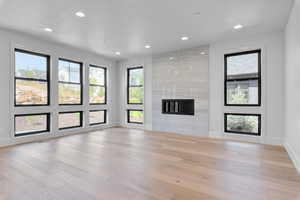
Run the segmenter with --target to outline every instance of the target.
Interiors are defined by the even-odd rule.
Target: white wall
[[[11,31],[0,30],[0,84],[0,92],[1,96],[0,101],[0,146],[5,145],[53,137],[80,132],[84,132],[89,130],[93,130],[113,125],[117,123],[117,114],[118,110],[114,109],[117,103],[116,76],[116,65],[115,61],[102,57],[98,55],[86,52],[54,43],[44,41],[34,37],[24,34]],[[41,107],[15,108],[13,105],[14,95],[13,97],[14,71],[14,48],[19,48],[35,52],[46,54],[51,56],[51,106]],[[58,58],[64,58],[83,62],[84,66],[84,102],[82,106],[58,106],[57,85],[58,72],[57,72]],[[51,132],[42,134],[14,138],[14,114],[31,113],[35,113],[38,112],[51,112]],[[105,106],[89,106],[88,101],[88,65],[91,64],[107,67],[108,71],[108,104]],[[58,131],[58,111],[72,111],[83,110],[85,119],[84,122],[84,127],[72,130]],[[99,109],[104,108],[108,110],[108,125],[102,126],[88,127],[88,110],[95,108]]]
[[[143,66],[145,70],[145,98],[143,108],[145,112],[144,124],[141,128],[152,130],[153,121],[152,102],[153,93],[152,86],[152,77],[153,57],[149,56],[134,58],[116,63],[112,60],[97,55],[54,43],[48,42],[23,34],[10,31],[0,30],[0,61],[1,65],[0,82],[1,85],[0,90],[2,97],[0,100],[0,145],[11,144],[45,138],[93,130],[87,126],[89,121],[85,120],[85,127],[81,129],[62,131],[57,131],[57,114],[59,111],[78,110],[82,110],[86,111],[92,108],[88,104],[86,97],[83,106],[76,106],[58,107],[57,102],[57,61],[59,57],[71,59],[83,62],[85,67],[85,84],[88,79],[87,68],[88,64],[93,64],[108,67],[108,106],[99,106],[96,108],[107,108],[109,113],[108,125],[94,128],[99,128],[116,125],[129,126],[126,122],[126,109],[136,107],[126,105],[126,69],[130,67]],[[284,38],[283,32],[278,32],[261,35],[256,35],[245,38],[237,38],[233,40],[221,41],[211,44],[209,52],[209,99],[209,134],[204,132],[199,135],[208,135],[221,138],[228,137],[232,137],[224,134],[224,125],[223,113],[228,109],[223,107],[223,82],[224,54],[229,53],[259,48],[262,49],[263,71],[263,86],[262,90],[263,98],[262,107],[250,112],[263,114],[263,128],[262,137],[246,137],[235,136],[239,139],[275,144],[282,144],[284,133],[283,123],[284,103]],[[14,109],[13,102],[13,47],[18,47],[24,49],[51,55],[51,86],[56,89],[52,90],[51,107],[23,108]],[[295,54],[299,52],[299,48],[294,41],[298,39],[296,36],[299,29],[294,30],[296,22],[291,16],[291,21],[288,27],[287,34],[287,49],[289,53],[287,63],[289,67],[287,72],[287,118],[292,120],[287,124],[288,140],[291,146],[295,146],[294,142],[297,128],[297,112],[288,105],[288,103],[298,105],[293,99],[298,99],[298,94],[290,92],[293,87],[297,87],[295,81],[300,79],[296,76],[297,64],[296,55]],[[51,132],[46,134],[22,137],[17,139],[13,137],[13,117],[14,113],[20,113],[48,112],[52,113],[52,123]],[[244,112],[244,108],[236,108],[236,112]],[[87,83],[86,86],[85,95],[87,95]],[[299,1],[295,4],[299,6]],[[155,55],[156,58],[161,55]]]
[[[183,50],[150,56],[144,56],[132,58],[118,62],[119,72],[118,77],[120,86],[118,90],[119,94],[118,99],[120,103],[118,108],[120,111],[120,125],[125,127],[142,128],[148,130],[155,130],[182,133],[186,133],[192,135],[208,135],[208,59],[207,55],[201,55],[202,51],[208,52],[208,47],[205,46],[201,48]],[[194,73],[194,79],[190,81],[197,84],[195,86],[187,85],[197,89],[196,94],[193,94],[192,98],[196,97],[197,106],[196,107],[196,117],[184,116],[172,116],[168,115],[167,118],[172,120],[162,119],[161,115],[156,113],[161,113],[161,98],[157,102],[154,93],[158,91],[153,90],[154,82],[157,84],[156,78],[152,76],[154,71],[156,75],[159,74],[160,66],[156,66],[157,62],[155,62],[155,67],[153,61],[157,61],[165,57],[168,61],[170,56],[177,60],[172,61],[176,64],[177,71],[181,69],[182,74],[187,75],[184,71],[186,67],[193,67]],[[127,105],[127,95],[126,91],[127,83],[127,68],[136,67],[139,66],[144,66],[145,88],[144,105]],[[128,124],[127,121],[127,117],[126,112],[128,108],[135,109],[143,109],[145,114],[144,119],[144,125]],[[176,124],[177,129],[168,129],[164,128],[171,123]],[[162,71],[161,73],[166,77],[171,75]],[[183,96],[172,96],[172,98],[185,98]],[[166,124],[157,124],[158,120],[165,120],[161,122]],[[195,76],[199,76],[199,80],[195,80]],[[181,91],[175,94],[180,95]],[[186,123],[177,123],[181,121]],[[205,96],[202,98],[198,97],[200,96]],[[188,90],[189,95],[191,90]],[[155,112],[154,107],[157,107]],[[196,51],[197,55],[194,55]],[[187,120],[183,120],[187,118]]]
[[[198,136],[208,136],[208,76],[209,72],[208,53],[208,45],[196,48],[180,50],[153,56],[152,75],[153,79],[152,94],[152,101],[153,109],[152,113],[153,123],[153,130],[158,131],[170,132]],[[162,114],[162,99],[194,99],[195,103],[195,115],[178,115]],[[205,55],[201,54],[205,51]]]
[[[210,101],[209,112],[210,116],[209,123],[209,133],[211,137],[240,139],[248,141],[273,144],[283,144],[284,134],[283,124],[284,118],[284,40],[284,36],[282,32],[277,32],[260,35],[256,35],[232,39],[224,41],[219,41],[210,45],[210,64],[209,69]],[[262,106],[257,108],[227,107],[224,106],[224,54],[244,51],[256,49],[262,49]],[[262,137],[240,135],[224,133],[224,112],[228,112],[253,113],[262,114]]]
[[[288,24],[286,28],[285,37],[286,47],[285,45],[286,53],[286,63],[285,78],[286,82],[285,89],[285,106],[286,110],[285,115],[285,125],[286,141],[285,145],[300,174],[300,25],[299,21],[300,17],[300,0],[295,0],[291,15]]]

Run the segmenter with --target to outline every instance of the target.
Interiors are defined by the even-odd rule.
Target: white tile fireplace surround
[[[153,125],[153,130],[179,133],[200,136],[208,136],[208,123],[209,119],[208,114],[208,99],[209,95],[208,90],[209,64],[208,51],[208,46],[197,48],[177,51],[161,55],[153,56],[152,77],[153,77],[152,84],[152,96],[153,110],[152,115]],[[195,99],[195,115],[178,115],[162,114],[162,99]]]

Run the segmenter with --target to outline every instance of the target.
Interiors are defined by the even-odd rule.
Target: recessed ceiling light
[[[151,48],[151,45],[145,45],[144,47],[147,49]]]
[[[115,52],[116,55],[121,55],[121,53],[119,52]]]
[[[201,14],[201,12],[197,11],[199,12],[195,12],[194,15],[196,16],[200,16]]]
[[[85,13],[81,12],[83,11],[79,11],[75,13],[75,15],[82,18],[85,17]]]
[[[206,53],[205,52],[201,52],[201,55],[206,55]]]
[[[239,24],[237,25],[236,25],[232,28],[236,29],[240,29],[244,27],[243,26]]]
[[[181,40],[185,41],[190,39],[188,38],[190,37],[184,36],[180,38],[182,39]]]
[[[53,32],[53,29],[49,28],[44,28],[44,31],[49,32]]]
[[[174,60],[174,57],[169,57],[169,60]]]

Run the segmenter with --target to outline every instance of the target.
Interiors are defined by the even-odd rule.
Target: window
[[[239,114],[225,113],[224,119],[225,123],[225,132],[232,133],[244,134],[260,136],[261,134],[261,115],[257,114]]]
[[[143,123],[144,115],[143,110],[139,110],[129,109],[127,112],[128,115],[127,120],[128,118],[128,123],[144,124]]]
[[[127,73],[128,75],[127,82],[128,80],[127,86],[128,84],[127,93],[127,103],[130,104],[143,104],[144,94],[144,82],[143,67],[137,67],[135,68],[129,68]]]
[[[63,59],[59,59],[59,104],[62,105],[82,105],[82,63],[67,60]]]
[[[50,70],[50,56],[40,54],[18,49],[15,49],[15,101],[15,106],[42,106],[50,104],[50,77],[49,79],[50,74],[49,70]]]
[[[48,113],[45,113],[41,114],[27,114],[15,115],[15,137],[23,136],[28,135],[41,133],[50,131],[50,114]]]
[[[107,83],[106,76],[107,76],[106,72],[106,68],[90,65],[89,70],[89,100],[90,104],[106,104],[107,97],[106,92],[106,81]]]
[[[225,99],[225,106],[261,106],[261,50],[250,51],[225,55],[225,81],[224,85],[225,89],[224,95]]]
[[[94,125],[105,124],[106,122],[106,110],[93,110],[89,112],[89,119],[90,125]]]
[[[80,111],[76,111],[74,112],[60,112],[59,115],[59,128],[60,130],[64,129],[68,129],[73,128],[82,127],[82,112]]]

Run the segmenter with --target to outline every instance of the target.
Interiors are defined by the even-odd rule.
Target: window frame
[[[50,77],[50,61],[51,63],[50,55],[39,53],[22,49],[16,48],[14,48],[14,106],[17,107],[24,107],[43,106],[49,106],[51,97],[50,96],[51,92],[50,91],[51,84],[49,83],[51,82]],[[46,80],[33,78],[29,78],[17,77],[16,74],[16,52],[37,56],[44,57],[47,59],[47,66],[46,70],[47,73]],[[16,93],[16,84],[17,80],[30,81],[42,82],[47,83],[47,104],[24,104],[26,105],[17,104]]]
[[[239,113],[224,113],[224,132],[226,133],[230,133],[243,135],[260,136],[261,136],[261,114]],[[227,128],[227,117],[228,115],[241,116],[254,116],[258,117],[258,133],[245,132],[239,131],[229,131]]]
[[[28,113],[24,114],[15,114],[14,117],[14,136],[15,138],[24,136],[33,135],[37,134],[50,132],[50,126],[51,120],[50,113],[31,113],[27,114]],[[46,130],[33,131],[21,133],[22,134],[16,134],[16,117],[32,116],[36,116],[37,115],[46,115],[47,117],[46,121],[47,125],[46,126]]]
[[[90,84],[90,79],[89,82],[89,89],[90,87],[91,86],[104,87],[105,91],[105,102],[103,103],[90,103],[90,97],[89,100],[89,105],[106,105],[107,103],[107,68],[105,67],[95,65],[91,64],[89,66],[89,70],[90,68],[91,67],[104,69],[104,85],[92,84]],[[89,72],[90,74],[90,71]],[[90,96],[90,93],[89,94]]]
[[[261,82],[261,76],[262,78],[261,71],[261,49],[258,49],[254,50],[240,52],[227,54],[224,55],[224,106],[230,106],[249,107],[257,107],[261,106],[262,87]],[[258,103],[256,104],[231,104],[227,102],[227,82],[234,82],[245,81],[249,81],[252,80],[257,80],[258,82]],[[227,58],[237,56],[251,54],[253,54],[256,53],[258,54],[258,77],[256,78],[242,78],[228,79],[228,77],[227,72],[228,74],[227,68],[228,70],[227,63]]]
[[[64,112],[59,112],[58,115],[58,130],[63,130],[70,129],[79,128],[83,127],[83,111],[62,111]],[[71,113],[80,113],[80,124],[77,126],[72,126],[60,128],[59,125],[59,115],[62,114],[69,114]]]
[[[134,88],[142,87],[144,91],[144,84],[142,85],[137,85],[131,86],[130,83],[130,70],[143,69],[144,71],[144,67],[142,66],[137,66],[139,67],[135,67],[127,68],[127,104],[130,105],[143,105],[144,103],[144,99],[143,97],[143,102],[141,103],[130,103],[129,99],[130,101],[129,93],[131,92],[129,92],[131,87],[136,87]],[[144,77],[144,74],[143,75]]]
[[[63,61],[68,62],[75,63],[80,65],[80,83],[78,83],[62,81],[59,80],[59,76],[58,79],[58,102],[59,106],[70,106],[79,105],[83,105],[83,63],[81,62],[68,59],[63,58],[59,58],[58,61],[58,75],[59,73],[59,61]],[[65,104],[67,103],[61,104],[59,102],[59,85],[60,83],[65,84],[81,85],[80,86],[80,103],[72,104],[69,103]]]
[[[132,124],[137,124],[141,125],[145,123],[143,122],[134,122],[130,121],[130,111],[139,111],[144,112],[144,110],[140,109],[127,109],[127,123]],[[143,120],[144,122],[144,117]]]
[[[101,109],[103,110],[89,110],[89,114],[91,112],[95,112],[104,111],[104,122],[92,123],[91,124],[89,119],[89,125],[92,126],[106,124],[107,122],[107,110],[105,109]]]

